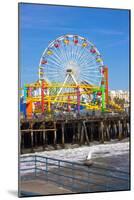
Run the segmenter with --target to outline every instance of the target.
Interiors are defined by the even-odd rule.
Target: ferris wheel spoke
[[[96,79],[100,79],[102,77],[100,76],[99,76],[96,74],[93,75],[89,74],[88,75],[83,73],[82,76],[83,77],[87,77],[91,79],[91,78]]]
[[[86,61],[90,61],[95,60],[95,57],[91,56],[93,57],[89,56],[90,55],[85,52],[85,55],[82,56],[80,60],[79,58],[79,63],[82,63]]]
[[[72,47],[76,47],[71,44],[71,60],[73,60],[73,50],[74,48]]]
[[[80,46],[82,47],[79,48],[79,52],[77,58],[79,62],[82,57],[83,59],[83,56],[85,51],[85,47]]]
[[[69,60],[69,58],[67,54],[66,47],[64,46],[63,50],[62,48],[65,58],[66,58],[66,62],[65,62],[66,64]]]
[[[90,61],[93,57],[94,56],[90,54],[92,53],[88,52],[90,51],[86,49],[88,48],[84,48],[83,54],[85,55],[83,55],[78,58],[79,62],[83,61],[84,59],[85,61],[85,56],[87,56]]]
[[[51,67],[49,65],[46,69],[45,75],[47,75],[52,76],[53,74],[58,76],[60,72],[61,73],[62,72],[63,73],[62,69],[58,68],[53,71],[52,69],[48,69]],[[59,79],[61,78],[60,76]],[[52,77],[51,76],[51,78],[52,78]]]
[[[55,49],[57,53],[58,57],[59,56],[61,63],[64,62],[66,62],[66,58],[63,51],[61,51],[61,47],[57,48],[59,49]]]
[[[72,47],[72,59],[74,62],[78,62],[77,61],[75,58],[75,53],[76,55],[75,51],[76,52],[78,47],[77,46],[77,45],[73,46]]]
[[[59,68],[63,68],[64,65],[63,62],[60,63],[56,61],[56,58],[55,60],[52,56],[51,59],[48,60],[49,65],[51,63],[52,63],[59,67]]]
[[[79,50],[79,46],[77,46],[79,45],[75,46],[74,53],[74,61],[78,63],[77,54]]]
[[[92,63],[96,66],[97,66],[96,59],[97,58],[92,57],[92,59],[88,60],[86,57],[84,61],[83,59],[83,62],[79,62],[82,64],[86,64],[91,65]]]
[[[79,61],[83,58],[85,50],[85,49],[86,48],[82,47],[78,49],[80,50],[79,51],[77,57],[78,62],[81,62]]]
[[[78,45],[76,50],[75,57],[75,61],[76,59],[79,63],[79,59],[83,54],[84,50],[85,49],[79,46]]]
[[[89,76],[91,80],[91,78],[95,80],[97,79],[100,79],[101,77],[102,76],[94,75],[89,75],[87,76],[89,79]],[[86,76],[86,75],[85,74],[85,76]]]
[[[68,57],[66,51],[65,45],[63,45],[62,50],[64,53],[64,55],[66,59],[65,58],[66,62],[65,63],[69,62],[68,61]]]
[[[65,63],[67,62],[67,58],[64,48],[59,48],[59,50]]]
[[[67,60],[66,64],[69,63],[70,60],[69,53],[68,45],[66,45],[65,47],[64,45],[64,50]]]
[[[47,66],[50,66],[50,69],[54,69],[54,67],[58,67],[61,68],[61,67],[60,63],[56,62],[55,60],[51,58],[51,60],[48,60],[48,62]]]
[[[89,75],[93,74],[94,75],[101,75],[97,72],[99,71],[87,71],[89,72],[84,71],[80,74],[85,74]]]
[[[91,79],[89,80],[91,84],[95,86],[99,84],[100,81],[99,80]]]
[[[89,75],[94,74],[98,74],[100,76],[102,75],[97,71],[99,70],[89,70],[87,71],[83,71],[80,73],[84,73],[88,75],[89,73]]]
[[[77,47],[76,46],[72,46],[72,60],[75,61],[75,52]]]
[[[94,62],[94,58],[93,60],[87,61],[85,59],[85,62],[81,63],[81,66],[83,67],[83,71],[85,69],[87,69],[89,68],[93,66],[96,67],[96,63]],[[87,68],[87,67],[88,67],[88,68]]]
[[[56,62],[54,63],[58,63],[60,66],[61,62],[57,55],[56,54],[53,56],[49,57],[47,61],[50,62],[52,60]]]
[[[86,71],[86,72],[94,70],[98,70],[99,72],[99,68],[95,65],[94,66],[94,62],[91,66],[91,64],[81,65],[81,66],[83,70],[81,71]]]
[[[76,44],[74,51],[74,61],[77,62],[77,56],[79,48],[78,44],[77,46]]]
[[[69,57],[67,51],[68,53],[67,46],[64,45],[64,51],[66,58],[67,62],[69,62]]]
[[[62,54],[57,51],[54,52],[57,52],[53,54],[52,57],[56,56],[55,57],[59,60],[57,61],[61,63],[63,62],[63,60],[61,55]]]
[[[86,81],[88,84],[93,86],[94,85],[94,81],[89,80],[84,78],[85,79],[81,78],[80,81],[81,82]]]
[[[56,52],[58,58],[59,58],[61,64],[63,60],[61,54],[62,53],[58,50],[57,49],[57,48],[55,48],[55,52]],[[59,49],[59,48],[58,47],[58,49]]]
[[[81,55],[83,50],[85,50],[81,47],[83,46],[78,46],[79,50],[77,56],[77,60],[79,60],[80,55]]]
[[[52,58],[49,57],[47,61],[47,65],[48,64],[52,62],[58,65],[62,65],[61,64],[55,57],[50,57]]]
[[[68,47],[69,49],[69,58],[71,61],[71,42]]]

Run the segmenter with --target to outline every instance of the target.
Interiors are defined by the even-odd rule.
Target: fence
[[[29,179],[40,179],[46,181],[52,182],[70,190],[73,192],[87,192],[108,191],[127,190],[131,189],[129,187],[130,182],[129,179],[129,173],[127,172],[122,171],[113,169],[109,169],[101,167],[95,164],[92,165],[94,166],[87,167],[89,166],[85,166],[81,163],[78,163],[62,160],[42,156],[38,155],[31,155],[33,156],[29,156],[21,157],[20,162],[20,172],[21,180],[23,181]]]

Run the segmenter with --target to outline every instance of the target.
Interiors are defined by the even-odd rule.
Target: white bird
[[[90,160],[92,156],[92,151],[91,151],[88,153],[88,157],[87,155],[86,160]]]
[[[88,156],[87,155],[85,162],[84,160],[84,165],[89,166],[93,164],[93,161],[91,160],[92,154],[93,151],[89,151]]]

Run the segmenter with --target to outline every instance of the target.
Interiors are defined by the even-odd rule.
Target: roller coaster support
[[[105,85],[105,100],[107,106],[108,104],[108,67],[104,67],[104,71]]]
[[[44,99],[44,94],[45,84],[44,80],[42,80],[41,91],[41,103],[42,113],[44,113],[45,109],[44,108],[45,104]]]
[[[77,90],[77,108],[79,114],[80,112],[80,89],[78,85]]]
[[[102,112],[104,112],[106,107],[105,102],[105,86],[103,85],[101,85],[102,99],[102,107],[101,108]]]

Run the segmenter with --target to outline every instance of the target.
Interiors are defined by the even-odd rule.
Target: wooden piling
[[[122,124],[119,119],[118,124],[118,139],[121,140],[122,138]]]
[[[114,138],[115,140],[117,137],[117,127],[115,122],[114,121],[113,126]]]
[[[73,128],[73,138],[72,143],[73,145],[76,141],[76,128],[75,130],[76,124],[74,123],[72,124]]]
[[[127,122],[127,136],[131,135],[130,134],[130,129],[129,122]]]
[[[123,122],[123,136],[124,138],[127,137],[127,124],[125,119]]]
[[[38,142],[37,138],[38,136],[38,132],[34,132],[34,141],[35,147],[38,147]]]
[[[65,125],[62,121],[61,125],[62,137],[62,145],[64,148],[64,141],[65,143],[64,139],[65,141],[64,135],[64,133],[65,135],[64,130]]]
[[[21,132],[19,137],[20,139],[21,148],[24,149],[25,148],[24,135],[26,133],[22,132],[24,133]]]
[[[31,152],[34,152],[33,147],[34,143],[33,142],[33,130],[31,128]]]
[[[109,126],[110,128],[109,123],[109,121],[106,125],[106,136],[108,141],[110,141],[110,131]]]
[[[100,143],[104,143],[104,125],[102,120],[100,123],[99,132],[100,132],[99,136],[100,134]]]
[[[82,125],[80,137],[80,145],[82,145],[84,141],[84,126]]]
[[[80,138],[81,128],[81,124],[82,123],[78,122],[78,127],[77,132],[78,130],[77,137],[77,142],[79,143],[80,142]]]
[[[94,139],[94,124],[92,123],[91,122],[88,126],[90,134],[90,137],[91,143]]]
[[[56,149],[57,143],[57,135],[56,126],[56,122],[54,122],[54,145]]]
[[[44,129],[43,134],[43,151],[47,145],[46,144],[46,133]]]
[[[88,145],[90,144],[87,131],[86,123],[87,122],[83,121],[83,125],[85,134],[86,141]]]

